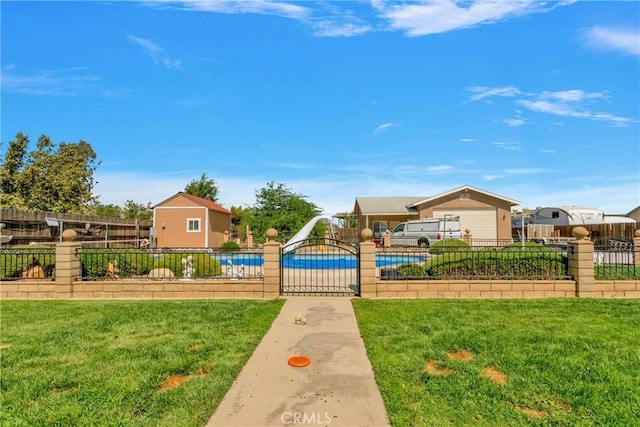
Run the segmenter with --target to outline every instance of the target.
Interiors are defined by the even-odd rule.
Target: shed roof
[[[231,215],[230,211],[210,200],[184,192],[179,192],[174,195],[166,199],[154,206],[154,208],[162,205],[178,197],[184,197],[201,206],[213,211],[224,213]]]

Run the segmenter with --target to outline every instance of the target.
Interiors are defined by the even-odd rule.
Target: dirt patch
[[[449,368],[440,368],[436,360],[426,361],[424,367],[424,372],[436,376],[444,376],[453,374],[455,371]]]
[[[171,375],[164,380],[160,385],[158,391],[161,392],[177,388],[184,383],[196,377],[201,376],[205,376],[209,374],[209,372],[203,369],[202,369],[197,372],[198,373],[186,375],[175,374],[177,375]]]
[[[508,378],[506,374],[494,368],[488,367],[480,371],[480,376],[489,380],[496,384],[501,385],[505,384]]]
[[[4,344],[0,343],[0,350],[5,349],[7,349],[11,347],[11,344]]]
[[[459,350],[457,351],[450,351],[446,353],[447,357],[452,360],[465,361],[465,362],[473,360],[474,356],[473,353],[467,350]]]
[[[519,412],[523,413],[528,416],[535,419],[540,419],[546,417],[547,415],[545,412],[530,408],[525,407],[518,405],[514,406]]]

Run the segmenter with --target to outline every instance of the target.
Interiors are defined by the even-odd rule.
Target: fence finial
[[[66,229],[62,234],[63,241],[68,242],[74,242],[77,236],[77,232],[75,230],[71,229]]]
[[[573,228],[572,233],[572,234],[576,239],[577,240],[582,240],[586,239],[589,234],[588,230],[585,227],[580,226]]]
[[[277,229],[271,228],[266,231],[267,240],[270,242],[275,242],[278,235]]]
[[[366,228],[362,230],[361,235],[362,239],[366,242],[371,241],[373,234],[372,230],[368,228]]]

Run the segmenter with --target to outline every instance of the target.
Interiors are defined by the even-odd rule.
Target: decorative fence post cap
[[[640,237],[640,229],[635,230],[635,234],[634,232],[635,237]]]
[[[589,234],[588,230],[581,226],[580,226],[573,228],[572,233],[572,234],[577,240],[581,240],[586,238]]]
[[[371,241],[373,234],[372,230],[368,228],[366,228],[362,230],[361,235],[364,241]]]
[[[277,229],[271,228],[266,231],[267,240],[270,241],[275,241],[278,235]]]
[[[66,229],[62,234],[63,241],[68,242],[72,242],[76,240],[77,235],[76,231],[71,229]]]

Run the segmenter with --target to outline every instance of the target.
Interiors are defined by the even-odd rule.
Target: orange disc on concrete
[[[311,362],[309,358],[305,356],[293,356],[288,359],[288,364],[294,367],[303,367],[308,366]]]

